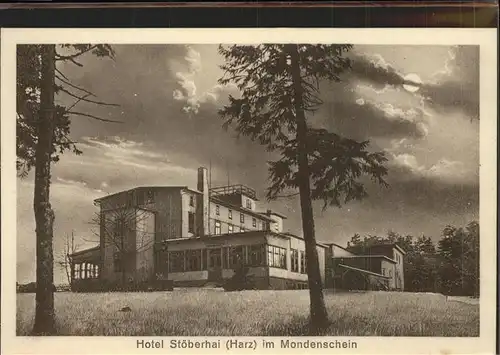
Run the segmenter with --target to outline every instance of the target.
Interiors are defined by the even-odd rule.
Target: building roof
[[[244,207],[232,204],[226,201],[220,199],[216,197],[211,196],[210,199],[213,203],[222,205],[229,208],[242,212],[243,212],[258,218],[264,219],[270,222],[274,222],[275,221],[271,218],[267,216],[251,210]]]
[[[189,238],[185,238],[165,239],[163,242],[169,243],[172,242],[193,241],[202,239],[203,240],[219,239],[226,237],[233,237],[240,236],[246,234],[260,234],[264,235],[268,234],[281,237],[295,237],[304,240],[300,237],[289,233],[277,233],[272,231],[264,230],[251,230],[237,233],[228,233],[216,235],[202,236],[204,237],[198,236]],[[316,244],[319,246],[326,248],[327,246],[318,242]]]
[[[397,243],[383,243],[379,244],[373,244],[368,246],[360,245],[352,246],[349,248],[353,249],[348,251],[355,252],[360,252],[369,250],[373,249],[388,248],[394,248],[398,250],[404,255],[406,255],[406,251],[400,247]]]
[[[119,195],[119,194],[131,192],[136,190],[145,189],[174,189],[185,190],[196,193],[201,194],[203,193],[189,188],[187,187],[189,186],[140,186],[125,190],[120,191],[95,199],[93,202],[98,203],[106,199]]]
[[[258,200],[255,190],[245,185],[241,184],[237,184],[235,185],[228,185],[217,187],[213,187],[209,190],[211,195],[214,196],[221,195],[219,196],[230,195],[239,194],[247,196],[256,201]]]
[[[282,235],[286,236],[295,237],[295,238],[300,239],[305,241],[305,239],[303,236],[299,236],[291,233],[289,232],[284,232],[280,233],[272,232],[274,234]],[[327,248],[328,248],[328,245],[324,243],[316,241],[316,244],[322,247]]]
[[[404,255],[407,253],[396,243],[383,243],[381,244],[374,244],[368,247],[369,249],[373,248],[375,249],[379,247],[387,247],[394,248],[398,250]]]
[[[353,253],[353,252],[349,250],[345,247],[342,247],[341,245],[334,243],[322,243],[329,246],[333,245],[337,247],[342,249],[351,253]]]
[[[396,243],[395,242],[394,247],[400,251],[403,255],[406,255],[406,251]]]
[[[277,212],[270,210],[265,211],[267,212],[259,212],[260,214],[267,215],[272,214],[270,215],[275,215],[282,218],[283,219],[287,219],[287,216],[284,215]]]
[[[81,250],[75,252],[71,254],[70,255],[70,256],[74,256],[83,255],[83,254],[95,251],[100,250],[100,245],[97,245],[97,246]]]
[[[347,255],[349,256],[345,256],[331,257],[334,259],[338,259],[357,258],[374,258],[372,259],[378,258],[382,258],[387,260],[393,263],[396,263],[396,261],[384,255]]]
[[[363,273],[375,276],[386,279],[390,279],[390,277],[380,274],[366,270],[357,268],[343,264],[339,264],[338,266],[344,268]]]

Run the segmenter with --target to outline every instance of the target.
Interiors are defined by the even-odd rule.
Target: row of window
[[[98,278],[99,276],[99,266],[95,264],[87,263],[82,263],[78,264],[74,264],[73,269],[73,279],[81,279]]]
[[[228,219],[231,220],[233,219],[233,211],[230,209],[228,209]],[[245,215],[244,213],[240,213],[240,223],[245,223]],[[218,205],[216,205],[215,214],[218,216],[220,216],[220,206]],[[252,226],[255,227],[257,226],[257,220],[254,216],[252,219]]]
[[[227,247],[209,250],[205,249],[178,251],[173,251],[168,253],[168,259],[167,263],[169,272],[202,271],[211,268],[219,268],[230,269],[242,264],[246,264],[249,266],[259,266],[263,265],[261,255],[264,253],[260,250],[265,246],[261,245],[249,246],[247,250],[247,260],[245,260],[245,246],[231,247]]]
[[[235,225],[230,223],[222,222],[219,220],[213,220],[214,222],[214,235],[226,234],[226,230],[222,231],[221,225],[223,224],[227,225],[227,233],[235,233],[244,232],[247,230],[243,227],[238,225]],[[263,222],[259,226],[261,231],[262,230],[266,230],[266,224],[267,223]],[[257,222],[255,218],[253,220],[252,226],[256,228],[257,228]]]
[[[245,265],[253,267],[262,266],[266,266],[285,269],[288,269],[287,260],[287,252],[285,248],[269,245],[255,245],[192,250],[168,252],[167,260],[168,270],[170,272],[201,271],[220,268],[225,269],[232,269],[239,265]],[[300,251],[300,259],[299,256],[299,251],[291,249],[291,272],[307,273],[305,252]]]

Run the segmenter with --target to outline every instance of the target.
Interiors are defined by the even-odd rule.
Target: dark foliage
[[[35,164],[35,150],[38,139],[37,134],[37,125],[39,117],[40,107],[42,52],[43,45],[17,45],[16,105],[17,117],[16,129],[17,157],[16,165],[19,177],[25,177]],[[100,120],[104,119],[72,110],[80,102],[88,102],[103,105],[112,105],[92,99],[96,96],[89,91],[72,83],[60,70],[56,68],[54,93],[68,95],[76,100],[71,106],[54,105],[55,112],[53,116],[54,122],[53,145],[51,155],[51,162],[57,162],[65,151],[70,151],[78,155],[82,153],[70,138],[70,130],[71,116],[84,116]],[[114,52],[111,46],[104,44],[98,45],[83,44],[79,45],[60,45],[58,50],[67,52],[67,55],[56,54],[56,61],[68,61],[80,67],[84,65],[78,62],[78,58],[87,53],[100,57],[114,58]]]
[[[449,295],[456,295],[479,296],[480,292],[479,285],[480,278],[479,269],[479,224],[473,220],[465,228],[459,228],[452,226],[445,227],[442,233],[442,237],[438,242],[436,246],[430,237],[424,236],[416,238],[412,236],[402,236],[390,231],[386,237],[368,236],[362,238],[358,235],[352,236],[348,250],[361,254],[365,248],[371,245],[391,243],[396,243],[406,251],[404,261],[405,291],[414,292],[437,292]]]

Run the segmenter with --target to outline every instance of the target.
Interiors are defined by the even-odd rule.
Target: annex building
[[[220,285],[232,276],[237,265],[245,264],[258,289],[294,289],[307,288],[307,264],[304,241],[301,237],[282,231],[287,217],[260,206],[255,190],[243,185],[235,185],[209,188],[207,168],[199,168],[196,190],[185,186],[155,186],[139,187],[100,198],[94,201],[100,210],[100,244],[90,249],[82,250],[72,255],[72,282],[74,290],[95,290],[112,289],[119,285],[136,284],[152,284],[160,280],[168,280],[178,287]],[[403,289],[403,250],[395,245],[381,246],[381,250],[365,250],[362,255],[333,244],[316,243],[322,281],[326,287],[369,288],[375,285],[383,289]]]

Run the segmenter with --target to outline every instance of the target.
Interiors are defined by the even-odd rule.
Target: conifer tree
[[[263,44],[259,45],[233,45],[228,47],[220,46],[219,51],[226,62],[221,66],[225,74],[218,82],[223,85],[234,83],[241,92],[241,97],[229,96],[229,103],[220,110],[226,128],[233,126],[238,133],[262,144],[270,151],[279,152],[281,159],[269,163],[270,183],[266,197],[271,200],[278,198],[285,191],[296,188],[300,197],[303,235],[305,241],[310,300],[310,334],[320,334],[329,324],[323,296],[316,243],[312,200],[322,200],[324,209],[330,206],[338,207],[352,200],[359,200],[366,196],[364,185],[359,180],[364,174],[381,184],[386,185],[384,177],[387,173],[385,166],[386,158],[382,152],[371,153],[367,151],[369,141],[357,142],[326,130],[313,128],[308,122],[309,118],[322,104],[320,87],[323,82],[337,82],[341,80],[342,73],[350,69],[350,61],[345,55],[352,45]]]
[[[36,295],[35,322],[33,330],[34,335],[53,335],[56,331],[54,316],[54,287],[53,226],[55,217],[50,203],[51,163],[59,161],[59,155],[69,150],[81,155],[74,142],[70,141],[70,116],[82,116],[104,121],[110,121],[87,113],[74,111],[73,108],[81,101],[102,105],[114,105],[90,99],[94,94],[72,83],[57,67],[56,62],[69,62],[80,67],[84,66],[77,59],[86,53],[90,53],[98,57],[113,57],[114,53],[110,45],[98,45],[82,44],[57,46],[64,55],[57,52],[55,44],[46,44],[42,45],[19,45],[17,49],[17,90],[16,94],[17,128],[17,169],[19,177],[25,177],[33,167],[35,171],[34,209],[36,228]],[[67,107],[55,104],[55,96],[59,93],[65,93],[76,100],[71,106]]]

